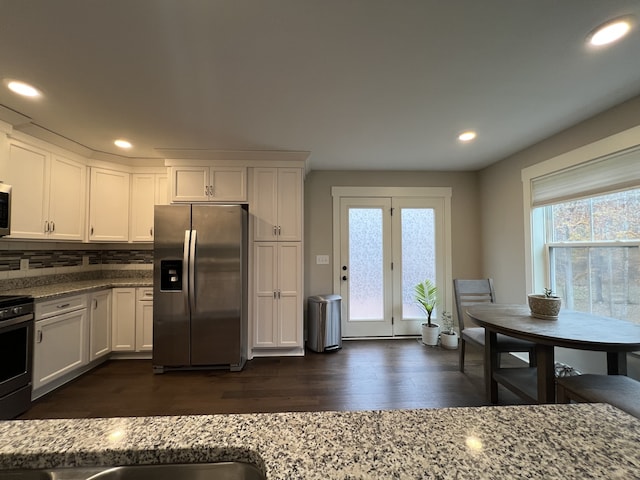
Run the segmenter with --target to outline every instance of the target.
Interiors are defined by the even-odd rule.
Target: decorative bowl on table
[[[531,311],[531,315],[536,318],[550,320],[557,320],[561,306],[561,298],[556,296],[548,296],[541,294],[528,294],[528,303]]]

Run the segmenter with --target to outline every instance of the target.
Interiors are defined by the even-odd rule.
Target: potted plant
[[[561,306],[561,298],[554,295],[551,289],[545,287],[544,294],[528,294],[528,303],[533,317],[543,319],[554,320],[558,318],[559,313]]]
[[[442,322],[444,328],[440,336],[441,346],[447,349],[456,349],[458,346],[458,335],[454,328],[454,322],[451,313],[444,311],[442,314]]]
[[[437,288],[431,280],[427,279],[422,282],[418,283],[414,288],[415,299],[418,305],[427,317],[427,322],[422,324],[422,341],[424,344],[434,346],[438,344],[438,340],[440,329],[438,324],[432,323],[431,318],[434,309],[438,302],[438,295]]]

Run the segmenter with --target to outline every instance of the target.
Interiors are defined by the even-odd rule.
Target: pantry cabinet
[[[302,250],[300,242],[255,242],[254,247],[254,284],[255,288],[254,305],[254,347],[259,348],[294,348],[303,346],[302,297]]]
[[[180,166],[171,168],[171,202],[242,202],[247,200],[246,187],[246,167],[200,166]]]
[[[84,237],[84,225],[86,198],[86,167],[82,164],[58,154],[15,140],[10,140],[8,160],[2,167],[2,180],[12,186],[12,227],[11,238],[62,240],[82,241]]]
[[[253,185],[251,210],[254,221],[254,241],[302,241],[303,198],[302,194],[303,188],[302,168],[253,168]]]
[[[129,240],[129,209],[130,187],[130,174],[126,172],[96,167],[91,167],[90,180],[89,223],[89,240],[100,242],[125,242]]]

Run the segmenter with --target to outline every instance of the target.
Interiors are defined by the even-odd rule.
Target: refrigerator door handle
[[[188,272],[189,264],[190,242],[190,230],[185,230],[185,236],[183,246],[183,255],[182,270],[184,279],[182,289],[185,308],[188,312],[189,304],[189,282],[190,280],[186,278],[186,273]]]
[[[190,299],[190,303],[191,313],[195,312],[196,304],[196,296],[195,273],[196,242],[197,234],[197,230],[191,230],[189,263],[189,283]]]

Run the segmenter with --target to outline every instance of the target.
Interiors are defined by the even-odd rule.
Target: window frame
[[[607,156],[613,155],[631,149],[640,147],[640,125],[586,145],[523,169],[521,175],[523,186],[523,197],[525,241],[525,265],[526,287],[528,292],[542,292],[545,287],[550,285],[549,256],[547,232],[546,224],[548,220],[545,208],[533,207],[532,185],[534,180],[544,176],[551,175],[576,166]]]

